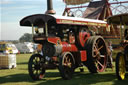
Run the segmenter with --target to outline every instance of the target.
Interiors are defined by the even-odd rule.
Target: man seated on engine
[[[124,44],[124,52],[126,57],[126,61],[128,61],[128,29],[125,29],[124,34],[124,39],[125,37]],[[126,65],[128,65],[128,62],[126,62]]]

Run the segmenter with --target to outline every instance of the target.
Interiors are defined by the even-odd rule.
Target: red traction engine
[[[54,69],[58,68],[61,75],[63,79],[71,79],[76,68],[86,66],[91,73],[103,72],[105,70],[107,63],[107,56],[108,56],[106,44],[104,40],[101,36],[97,36],[93,33],[95,32],[90,31],[89,27],[93,28],[97,27],[101,28],[103,27],[107,28],[107,26],[106,22],[98,20],[96,20],[81,18],[72,17],[60,16],[53,15],[54,12],[55,14],[55,11],[49,9],[53,9],[50,7],[48,7],[48,10],[45,14],[37,14],[28,16],[24,18],[20,21],[20,25],[23,26],[30,26],[32,27],[33,41],[41,46],[41,48],[38,53],[31,55],[28,65],[29,76],[30,75],[32,79],[37,80],[41,79],[44,77],[46,69]],[[47,0],[50,1],[52,0]]]
[[[22,19],[20,23],[21,26],[32,26],[33,38],[34,42],[40,44],[42,48],[41,48],[40,52],[31,56],[28,64],[28,68],[30,76],[35,80],[42,79],[44,76],[46,68],[47,69],[54,69],[58,68],[63,79],[71,79],[72,77],[72,75],[76,68],[79,67],[86,66],[91,73],[103,72],[106,67],[107,57],[107,48],[104,40],[101,36],[97,36],[92,32],[88,29],[88,26],[97,26],[106,27],[107,25],[104,21],[94,20],[78,18],[70,17],[59,16],[42,14],[37,14],[29,16],[28,16]]]

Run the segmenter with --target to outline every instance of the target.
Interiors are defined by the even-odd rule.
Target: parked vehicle
[[[110,25],[115,25],[119,27],[120,27],[120,39],[121,43],[120,41],[120,46],[118,46],[121,51],[118,53],[117,52],[116,61],[116,66],[115,64],[116,68],[116,73],[118,80],[124,80],[125,79],[125,75],[128,70],[128,13],[124,13],[126,14],[122,14],[109,17],[108,20],[107,20]]]
[[[19,43],[15,44],[15,45],[19,51],[19,53],[30,53],[30,51],[28,47],[23,43]]]
[[[33,53],[34,51],[34,44],[31,42],[24,42],[27,47],[28,47],[29,51],[29,53]]]
[[[11,47],[9,47],[9,43],[7,42],[0,42],[0,53],[4,53],[11,54],[13,53],[13,48]]]

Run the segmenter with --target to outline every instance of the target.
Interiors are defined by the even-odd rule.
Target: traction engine
[[[28,65],[29,76],[30,75],[32,79],[36,80],[41,79],[43,78],[47,69],[54,69],[58,68],[61,75],[63,79],[71,79],[76,68],[86,66],[91,73],[103,72],[105,70],[107,62],[107,49],[106,44],[104,40],[101,36],[96,36],[95,33],[89,30],[89,26],[92,27],[103,27],[107,29],[107,25],[106,22],[99,20],[88,19],[72,17],[62,16],[58,16],[54,15],[55,12],[52,7],[52,2],[51,0],[47,0],[48,2],[48,11],[44,14],[37,14],[28,16],[24,18],[20,21],[20,25],[23,26],[30,26],[32,27],[33,39],[34,42],[40,44],[41,48],[38,53],[31,55]]]

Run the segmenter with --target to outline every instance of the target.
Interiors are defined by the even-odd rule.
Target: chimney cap
[[[56,14],[56,11],[54,10],[48,10],[44,13],[47,14]]]
[[[56,13],[54,9],[53,11],[53,5],[52,0],[47,0],[47,12],[46,10],[45,14],[55,14]]]

